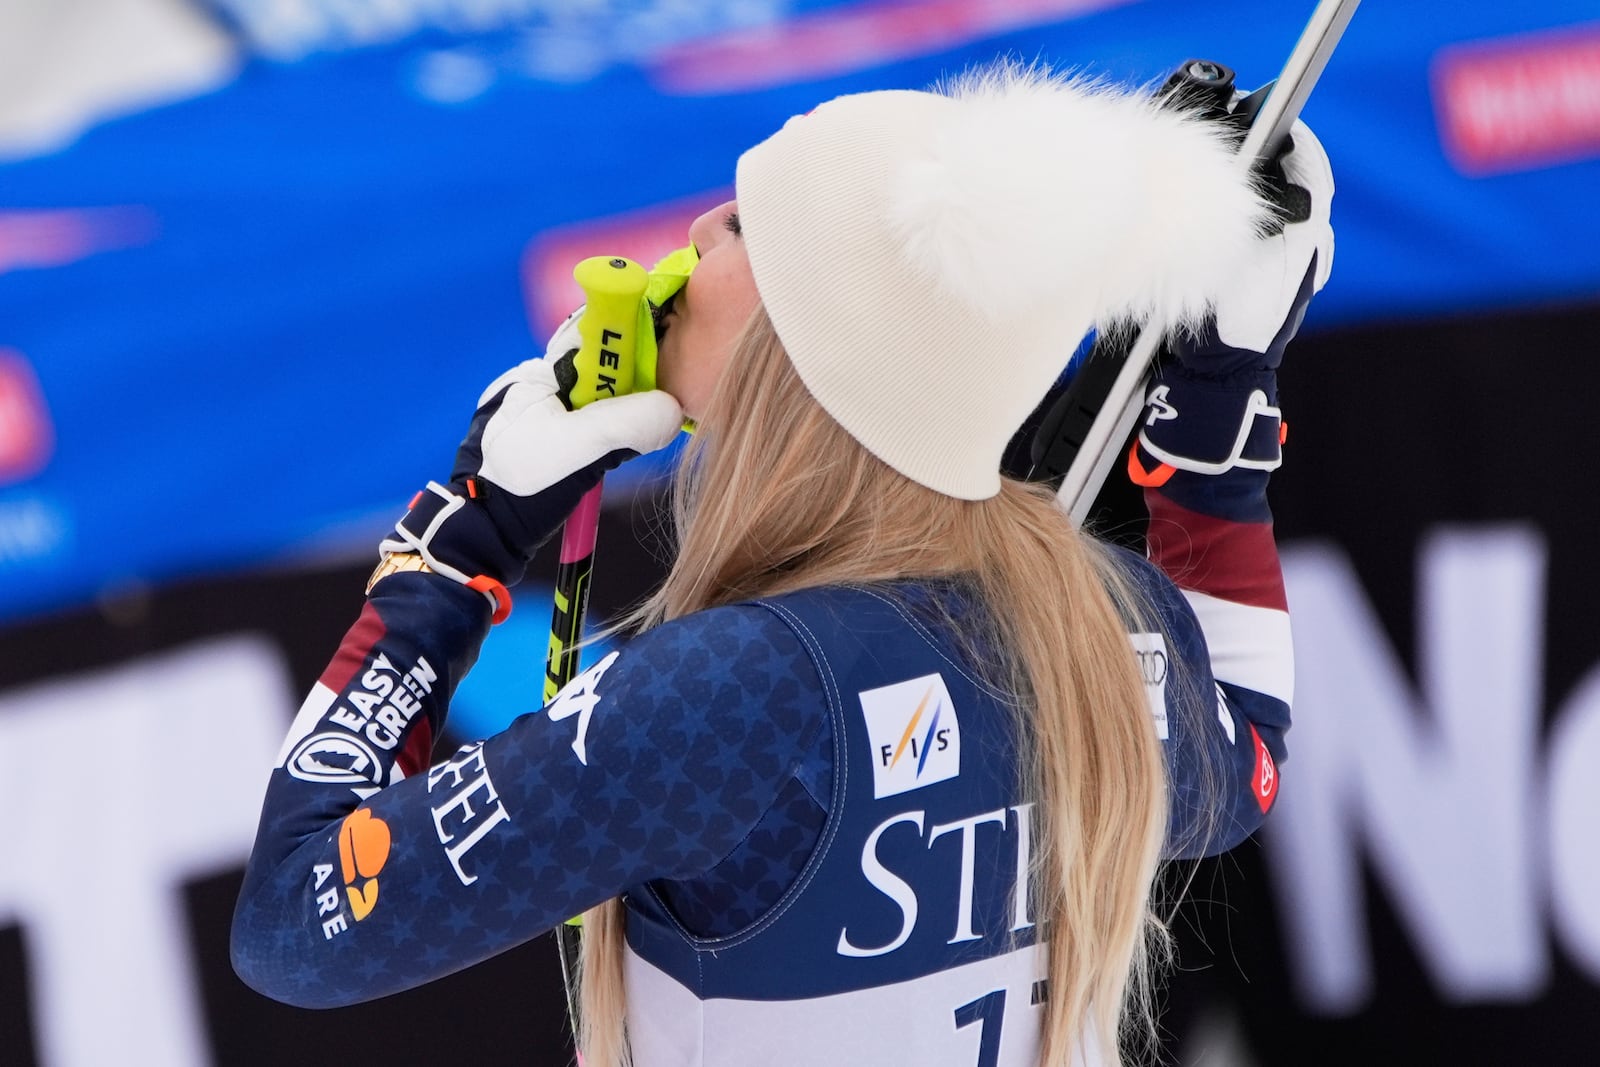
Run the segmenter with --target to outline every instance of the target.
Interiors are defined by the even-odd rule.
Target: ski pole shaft
[[[1085,520],[1142,409],[1146,383],[1163,339],[1159,330],[1144,329],[1124,353],[1093,352],[1089,359],[1121,360],[1115,375],[1103,371],[1092,377],[1096,388],[1066,397],[1068,419],[1053,418],[1045,424],[1059,426],[1074,419],[1088,423],[1081,440],[1054,441],[1055,460],[1046,475],[1062,474],[1056,499],[1078,526]],[[1298,116],[1361,0],[1320,0],[1277,79],[1265,90],[1266,98],[1254,116],[1238,155],[1242,166],[1253,167],[1275,155]]]
[[[632,392],[639,330],[648,326],[649,317],[639,312],[649,277],[641,266],[621,257],[594,257],[580,262],[573,275],[585,293],[585,308],[578,324],[580,346],[573,360],[576,378],[563,389],[563,398],[572,409],[606,397]],[[578,673],[579,647],[585,623],[595,555],[602,488],[600,483],[584,495],[564,525],[555,584],[552,624],[545,669],[544,699],[547,704]],[[555,931],[574,1042],[580,1033],[576,977],[581,942],[576,918],[556,926]]]

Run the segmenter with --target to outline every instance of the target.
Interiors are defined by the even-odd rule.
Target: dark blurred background
[[[10,0],[0,8],[0,802],[0,1064],[19,1065],[402,1062],[566,1063],[555,950],[543,939],[437,985],[359,1008],[317,1014],[281,1007],[243,988],[227,966],[227,927],[265,778],[294,710],[356,612],[381,534],[422,481],[443,474],[480,387],[529,354],[576,300],[570,266],[591,253],[650,259],[681,243],[687,220],[728,193],[738,152],[821,100],[858,89],[916,87],[1003,53],[1149,82],[1193,56],[1223,61],[1251,88],[1274,76],[1314,4],[1254,0]],[[1296,717],[1279,809],[1260,838],[1195,872],[1166,1013],[1170,1057],[1183,1065],[1589,1063],[1600,990],[1600,778],[1600,565],[1592,551],[1600,318],[1600,13],[1592,0],[1368,0],[1305,111],[1335,162],[1338,261],[1282,373],[1288,461],[1273,483],[1299,653]],[[544,561],[461,691],[450,729],[465,740],[536,706],[552,566]],[[609,479],[595,594],[601,616],[640,595],[660,574],[659,497],[667,456]]]

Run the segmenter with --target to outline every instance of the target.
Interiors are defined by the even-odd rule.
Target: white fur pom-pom
[[[1188,113],[1163,107],[1147,92],[1052,74],[1045,68],[1003,64],[965,76],[943,90],[950,111],[927,146],[901,164],[889,187],[889,220],[918,268],[946,291],[993,318],[1045,312],[1054,304],[1068,304],[1103,327],[1133,319],[1161,328],[1193,325],[1204,315],[1213,292],[1254,242],[1269,212],[1222,126]]]

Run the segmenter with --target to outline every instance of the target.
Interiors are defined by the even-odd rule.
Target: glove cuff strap
[[[1211,391],[1161,383],[1150,392],[1144,427],[1138,437],[1138,446],[1156,460],[1175,469],[1208,476],[1220,475],[1235,468],[1271,471],[1281,466],[1283,427],[1280,408],[1271,403],[1264,389],[1252,389],[1240,405],[1239,395],[1231,391]]]
[[[395,525],[396,537],[384,540],[379,551],[414,553],[422,559],[430,570],[484,595],[492,610],[491,623],[498,624],[510,616],[512,604],[509,592],[504,583],[486,574],[471,575],[439,558],[431,549],[434,538],[450,519],[468,504],[468,500],[435,481],[431,481],[412,500],[406,513]]]
[[[507,587],[502,583],[486,575],[480,574],[464,583],[467,587],[484,594],[490,601],[493,607],[493,612],[490,624],[497,625],[509,618],[512,608],[512,601]]]

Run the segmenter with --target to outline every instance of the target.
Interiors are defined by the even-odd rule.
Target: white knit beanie
[[[1267,210],[1217,124],[1158,107],[1150,95],[1007,66],[972,75],[939,92],[886,91],[839,97],[800,117],[740,157],[735,184],[742,229],[759,294],[801,379],[823,408],[868,450],[909,478],[954,498],[982,500],[999,492],[1002,451],[1090,329],[1141,319],[1165,328],[1198,321],[1218,284],[1251,246]]]

